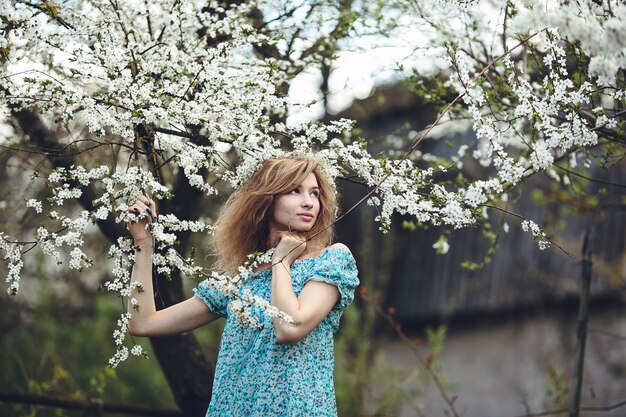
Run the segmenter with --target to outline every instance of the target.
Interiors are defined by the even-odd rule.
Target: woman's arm
[[[278,318],[273,319],[276,336],[278,341],[285,344],[295,344],[306,336],[327,316],[339,299],[340,295],[338,288],[330,283],[311,281],[307,282],[297,298],[294,292],[289,269],[294,260],[304,249],[295,249],[291,254],[286,254],[302,242],[296,238],[288,236],[283,236],[281,243],[285,242],[284,251],[277,247],[274,257],[272,270],[271,303],[280,310],[290,315],[297,324],[290,324]],[[306,245],[302,243],[301,248]]]
[[[152,272],[153,239],[151,234],[145,227],[151,221],[149,217],[127,226],[134,239],[137,250],[135,262],[132,273],[131,280],[140,283],[141,291],[137,288],[133,289],[129,298],[128,311],[132,314],[129,323],[129,332],[136,336],[158,336],[184,332],[192,330],[221,317],[210,311],[207,305],[199,298],[194,296],[187,300],[162,310],[156,311],[153,293]],[[142,195],[128,211],[138,214],[144,212],[148,209],[151,216],[156,213],[154,202]],[[139,308],[135,309],[130,300],[133,298],[137,300]]]

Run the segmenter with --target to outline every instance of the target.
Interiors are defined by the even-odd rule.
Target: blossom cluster
[[[550,247],[551,243],[547,238],[546,234],[534,221],[530,220],[524,220],[521,224],[522,229],[527,232],[531,233],[533,238],[537,240],[540,249],[546,249]]]
[[[4,234],[5,233],[0,232],[0,248],[4,253],[3,261],[7,262],[8,269],[8,273],[5,281],[8,285],[7,292],[11,295],[16,295],[19,288],[19,282],[20,274],[24,264],[22,258],[22,250],[25,245],[19,242],[11,241],[9,237]]]
[[[460,144],[458,154],[446,159],[461,171],[470,158],[484,166],[484,178],[470,179],[461,174],[455,188],[447,191],[456,194],[466,207],[499,206],[509,190],[537,173],[545,173],[546,178],[568,185],[571,179],[562,172],[576,168],[578,159],[583,156],[585,169],[590,168],[593,155],[588,149],[611,150],[610,141],[603,141],[602,137],[618,137],[623,127],[622,107],[626,104],[623,71],[626,67],[624,39],[616,34],[626,31],[626,9],[623,4],[591,1],[541,3],[514,1],[437,2],[433,1],[417,2],[401,2],[408,16],[415,16],[415,25],[423,25],[429,37],[429,56],[448,62],[448,71],[441,75],[442,86],[459,94],[462,100],[450,110],[436,130],[436,137],[451,136],[466,129],[469,120],[475,137]],[[532,233],[540,249],[548,248],[550,239],[537,225],[526,220],[522,228]],[[441,158],[420,153],[418,157],[436,167]],[[483,214],[475,209],[473,216],[478,222]]]
[[[123,313],[117,321],[117,328],[113,334],[117,349],[115,355],[109,359],[109,366],[113,368],[117,367],[122,362],[128,359],[129,353],[135,356],[146,355],[141,345],[135,344],[130,349],[123,344],[127,333],[128,325],[131,315],[130,313]]]

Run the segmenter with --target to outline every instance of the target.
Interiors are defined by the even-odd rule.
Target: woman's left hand
[[[133,238],[136,246],[142,241],[144,242],[148,241],[152,242],[152,233],[145,227],[156,218],[156,209],[155,202],[144,194],[143,196],[138,196],[133,204],[128,208],[128,212],[137,215],[139,215],[146,212],[147,216],[134,222],[129,223],[127,227]]]
[[[272,256],[272,263],[275,264],[280,262],[284,262],[291,265],[296,258],[305,251],[307,245],[305,239],[298,235],[287,232],[282,232],[280,240]]]

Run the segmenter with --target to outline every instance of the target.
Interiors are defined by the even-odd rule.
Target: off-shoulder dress
[[[261,323],[260,329],[238,323],[230,310],[231,306],[230,299],[202,281],[194,291],[208,306],[212,311],[226,318],[226,322],[220,346],[214,378],[212,397],[206,417],[239,416],[279,416],[284,417],[307,416],[337,416],[337,411],[333,379],[334,361],[333,333],[337,332],[342,311],[353,301],[355,289],[359,283],[356,263],[351,253],[343,247],[329,247],[317,257],[297,260],[291,265],[292,284],[296,297],[309,280],[326,282],[336,286],[340,293],[340,298],[329,314],[311,333],[293,345],[282,344],[277,341],[272,320],[254,307],[251,312]],[[256,273],[240,287],[240,291],[250,290],[254,294],[270,300],[271,280],[271,270],[264,270]]]

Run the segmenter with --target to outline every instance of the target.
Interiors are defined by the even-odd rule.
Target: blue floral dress
[[[222,338],[215,373],[212,397],[206,416],[285,416],[336,416],[337,412],[333,379],[334,361],[333,333],[338,330],[340,317],[344,309],[352,302],[355,289],[359,283],[355,260],[349,251],[342,248],[331,247],[315,258],[298,259],[291,265],[292,284],[296,297],[309,280],[326,282],[336,286],[340,293],[340,299],[327,316],[313,331],[297,343],[290,345],[278,343],[271,318],[267,317],[259,310],[252,310],[262,324],[261,329],[237,324],[234,315],[229,314],[229,298],[202,281],[193,292],[204,301],[212,311],[227,318]],[[253,278],[243,284],[240,291],[249,288],[253,294],[270,300],[271,270],[256,272]]]

